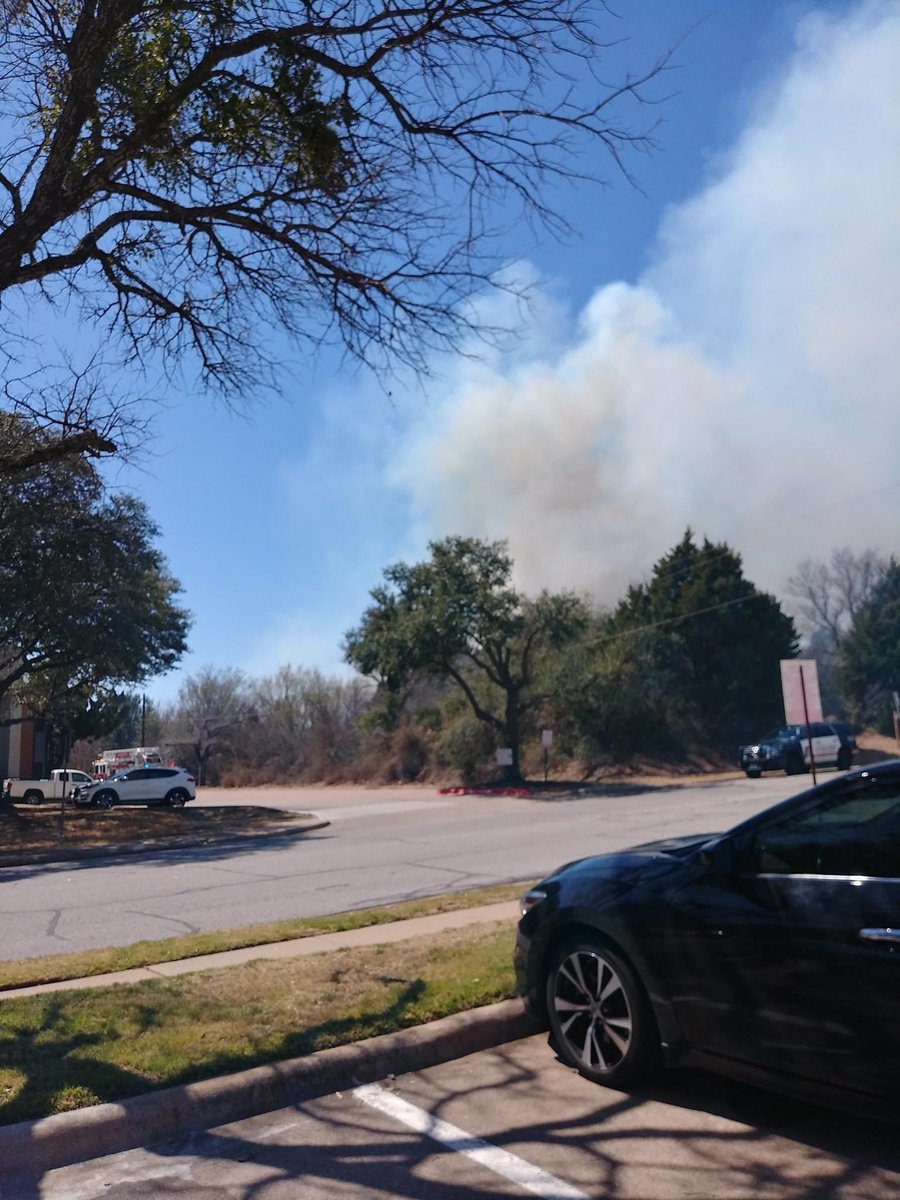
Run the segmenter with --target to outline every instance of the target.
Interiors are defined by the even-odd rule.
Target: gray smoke
[[[801,558],[826,558],[836,545],[900,550],[900,387],[900,6],[895,2],[862,5],[850,19],[809,18],[800,26],[790,68],[772,85],[714,181],[665,217],[653,265],[636,286],[616,282],[599,288],[585,309],[563,343],[547,346],[549,299],[532,332],[543,331],[541,347],[524,361],[466,365],[409,440],[398,471],[431,537],[457,532],[509,539],[522,587],[575,587],[612,602],[690,527],[739,549],[751,579],[778,592]]]

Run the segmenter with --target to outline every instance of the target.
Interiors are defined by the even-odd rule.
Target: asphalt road
[[[739,780],[613,796],[577,795],[548,801],[511,797],[443,796],[425,788],[203,790],[197,803],[249,803],[319,812],[332,823],[303,837],[249,841],[240,846],[212,847],[0,870],[0,959],[12,959],[117,945],[187,933],[230,928],[290,917],[315,916],[500,882],[536,879],[570,859],[668,835],[725,829],[804,786],[806,781],[776,776],[757,781]]]
[[[489,1198],[536,1196],[546,1200],[891,1200],[900,1194],[900,1154],[896,1131],[696,1073],[671,1073],[630,1094],[595,1087],[557,1062],[542,1034],[415,1073],[328,1096],[223,1127],[50,1172],[7,1200],[224,1200],[485,1200]]]

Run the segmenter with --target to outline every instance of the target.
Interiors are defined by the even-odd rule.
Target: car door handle
[[[860,938],[864,940],[876,942],[900,943],[900,929],[889,928],[864,928],[859,931]]]

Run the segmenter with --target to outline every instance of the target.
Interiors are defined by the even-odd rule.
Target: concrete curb
[[[75,847],[33,852],[29,854],[0,854],[0,868],[75,862],[100,858],[141,854],[152,854],[200,847],[238,845],[246,841],[298,835],[329,826],[331,822],[314,813],[308,822],[295,821],[265,829],[234,833],[178,836],[164,841],[152,839],[94,847]]]
[[[508,1000],[386,1035],[233,1074],[6,1127],[0,1127],[0,1157],[6,1181],[12,1183],[8,1165],[13,1163],[16,1177],[37,1176],[49,1170],[157,1142],[169,1136],[211,1128],[386,1077],[416,1071],[540,1032],[541,1024],[526,1014],[520,1000]]]

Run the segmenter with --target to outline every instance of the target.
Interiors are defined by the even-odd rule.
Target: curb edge
[[[521,1000],[514,999],[459,1013],[420,1026],[211,1079],[164,1089],[127,1099],[0,1128],[0,1162],[15,1163],[16,1177],[40,1175],[49,1170],[158,1142],[170,1136],[216,1127],[357,1085],[422,1069],[540,1032],[546,1026],[526,1013]]]

